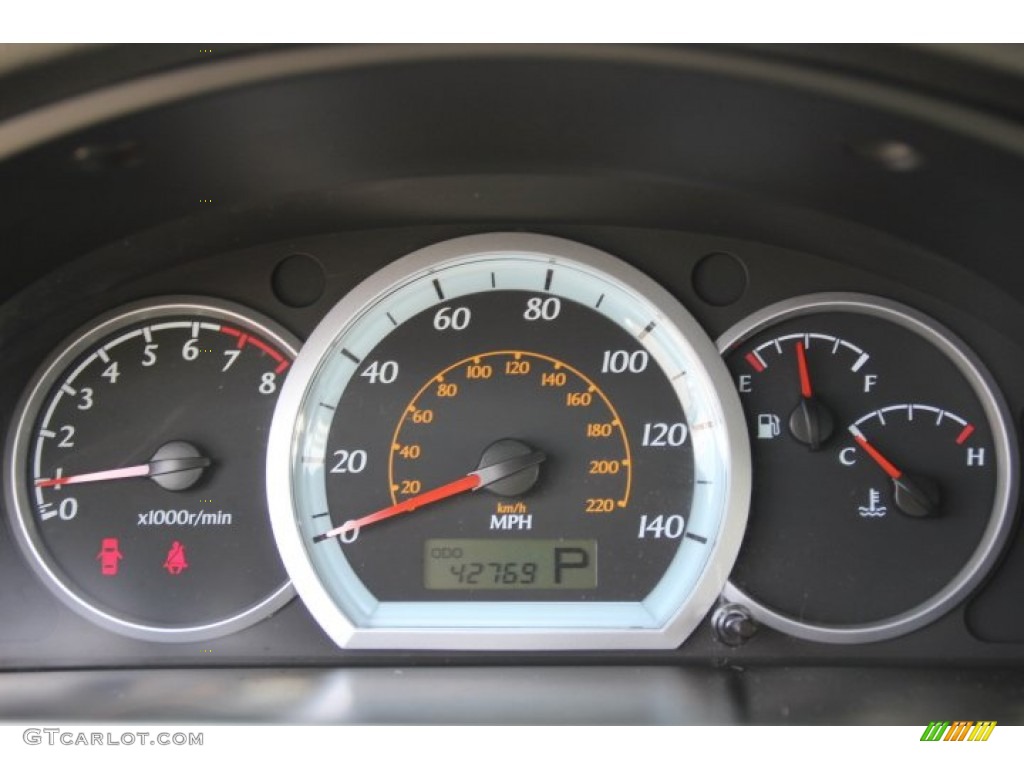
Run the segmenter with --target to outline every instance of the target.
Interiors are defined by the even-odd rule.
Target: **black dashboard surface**
[[[531,232],[561,237],[603,249],[641,270],[675,295],[713,340],[743,318],[773,303],[820,291],[858,292],[898,301],[949,327],[989,369],[1016,423],[1024,409],[1024,274],[1019,255],[1024,214],[1024,129],[1011,106],[1024,84],[986,64],[962,64],[960,80],[940,78],[957,60],[939,51],[890,48],[833,52],[811,48],[540,47],[234,48],[201,63],[184,50],[121,49],[79,52],[49,68],[81,64],[82,94],[66,94],[45,68],[8,75],[14,110],[0,126],[0,302],[0,419],[6,428],[37,366],[76,329],[106,311],[145,298],[191,294],[229,300],[261,312],[303,340],[334,304],[363,279],[410,251],[453,237],[486,232]],[[16,547],[5,513],[0,543],[0,717],[21,719],[39,716],[328,722],[422,722],[417,702],[449,689],[467,696],[431,714],[439,722],[920,722],[940,700],[970,716],[1022,722],[1024,542],[1016,521],[998,562],[974,592],[934,622],[905,636],[868,644],[817,644],[762,627],[746,643],[725,644],[709,618],[677,649],[654,651],[479,652],[338,650],[297,599],[253,627],[211,641],[169,644],[123,638],[82,619],[47,592]],[[133,704],[122,711],[95,703],[100,688],[115,688]],[[587,691],[611,687],[623,693],[617,702],[594,703]],[[292,275],[295,254],[312,268]],[[929,553],[908,551],[908,570]],[[514,692],[498,703],[490,695],[495,688]]]

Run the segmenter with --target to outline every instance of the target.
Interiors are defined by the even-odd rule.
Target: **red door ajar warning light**
[[[100,561],[101,573],[104,576],[114,576],[118,574],[119,562],[124,557],[119,548],[119,540],[116,538],[104,538],[101,543],[101,549],[95,558]]]
[[[174,541],[168,553],[163,566],[171,575],[180,575],[188,566],[184,547],[179,541]]]

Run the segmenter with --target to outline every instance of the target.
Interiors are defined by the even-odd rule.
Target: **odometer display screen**
[[[496,540],[477,539],[428,539],[425,544],[425,565],[424,582],[427,589],[594,589],[598,582],[597,559],[597,542],[593,540],[523,539]]]

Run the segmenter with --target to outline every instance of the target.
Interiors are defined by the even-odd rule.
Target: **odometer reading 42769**
[[[595,588],[597,584],[596,542],[591,540],[539,539],[429,539],[425,545],[425,583],[429,589],[550,589]]]
[[[400,260],[359,287],[324,320],[300,355],[275,417],[268,466],[272,519],[286,565],[312,612],[341,645],[375,647],[522,647],[558,647],[570,636],[579,647],[666,647],[679,643],[711,604],[733,559],[744,521],[748,475],[742,426],[727,388],[719,359],[693,319],[663,290],[613,257],[567,241],[535,236],[497,235],[466,238],[437,245]]]

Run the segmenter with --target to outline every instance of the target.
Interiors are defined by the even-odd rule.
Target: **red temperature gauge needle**
[[[941,497],[938,485],[931,479],[919,476],[912,478],[899,469],[869,442],[854,424],[848,428],[855,441],[892,480],[896,507],[905,514],[912,517],[928,517],[938,513]]]
[[[361,528],[469,491],[475,491],[543,462],[547,456],[541,451],[534,451],[528,454],[514,457],[473,471],[454,481],[404,500],[398,503],[357,519],[347,521],[342,525],[314,537],[314,542],[320,542],[353,530]]]
[[[865,451],[883,470],[888,476],[894,480],[900,479],[903,475],[902,471],[900,470],[881,454],[875,447],[870,444],[859,429],[855,426],[850,426],[849,430],[853,435],[855,440]]]

